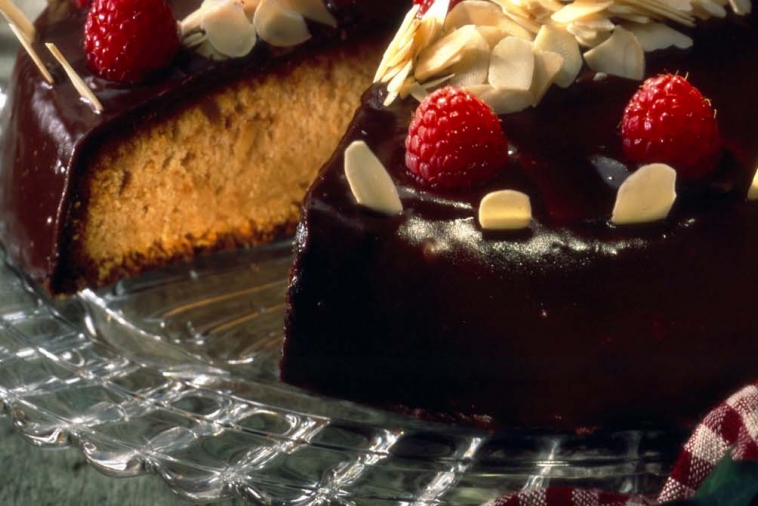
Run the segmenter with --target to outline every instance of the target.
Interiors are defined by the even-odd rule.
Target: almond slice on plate
[[[653,222],[664,219],[668,214],[676,198],[676,171],[666,164],[654,163],[639,168],[623,182],[619,188],[611,219],[612,223],[619,225]]]
[[[560,54],[549,51],[535,50],[535,70],[530,92],[534,98],[533,105],[537,105],[541,100],[554,81],[561,69],[563,64],[563,58]]]
[[[385,167],[364,141],[353,141],[344,152],[344,170],[351,190],[358,204],[382,214],[391,215],[401,214],[403,208],[397,190]]]

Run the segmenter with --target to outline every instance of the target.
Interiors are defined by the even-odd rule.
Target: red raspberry
[[[453,189],[469,187],[489,180],[508,163],[508,146],[498,118],[487,105],[466,91],[451,87],[445,87],[430,94],[418,107],[411,122],[405,143],[406,149],[405,161],[408,168],[422,184],[441,189]]]
[[[648,79],[630,101],[625,110],[621,126],[624,155],[632,162],[645,163],[661,162],[671,165],[683,179],[700,179],[715,169],[721,150],[721,142],[713,108],[707,99],[682,76],[667,74]]]
[[[94,0],[86,20],[84,44],[88,66],[99,76],[117,82],[138,82],[143,80],[155,71],[167,67],[179,50],[180,41],[176,22],[171,9],[164,0]]]
[[[435,0],[413,0],[413,3],[420,6],[419,15],[424,15],[431,6]],[[453,9],[456,5],[463,0],[450,0],[448,11]]]

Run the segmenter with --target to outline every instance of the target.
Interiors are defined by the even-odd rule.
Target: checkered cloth
[[[690,498],[719,461],[731,450],[733,460],[758,460],[758,381],[735,393],[706,416],[685,445],[666,483],[658,498],[658,502]],[[556,487],[509,494],[490,502],[485,506],[639,506],[656,504],[644,498],[568,487]]]

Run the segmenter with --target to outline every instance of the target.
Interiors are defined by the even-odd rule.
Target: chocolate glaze
[[[313,40],[294,50],[275,50],[260,42],[248,57],[216,63],[185,49],[180,53],[171,67],[148,82],[140,85],[119,85],[96,77],[87,69],[82,47],[83,27],[86,11],[74,8],[68,0],[55,0],[42,14],[35,24],[39,35],[35,48],[55,78],[55,86],[48,85],[25,51],[19,53],[12,76],[2,130],[4,134],[0,148],[0,240],[13,260],[35,280],[58,291],[62,282],[61,259],[67,248],[67,219],[75,202],[86,159],[102,137],[113,132],[127,131],[144,122],[198,100],[210,90],[254,73],[270,71],[278,65],[286,65],[295,55],[337,42],[346,33],[376,29],[394,22],[407,4],[407,0],[380,2],[353,0],[330,0],[326,3],[340,23],[340,30],[331,30],[319,25],[312,25]],[[44,46],[43,42],[54,42],[79,74],[88,82],[104,106],[104,112],[98,115],[84,102]],[[202,0],[169,0],[177,19],[181,19],[200,5]]]
[[[709,22],[695,31],[692,50],[668,50],[648,55],[647,76],[667,71],[685,74],[715,105],[724,142],[723,156],[716,173],[707,180],[678,185],[679,199],[665,221],[635,226],[613,226],[608,222],[618,186],[633,169],[622,158],[618,126],[624,107],[640,83],[614,78],[594,80],[589,73],[567,90],[552,88],[538,107],[500,118],[511,145],[509,165],[492,184],[456,193],[423,190],[410,178],[405,167],[403,142],[415,104],[411,99],[383,109],[383,89],[370,88],[342,144],[309,191],[297,235],[296,260],[292,271],[281,374],[285,381],[325,393],[442,420],[476,423],[487,428],[519,427],[557,429],[637,427],[647,425],[682,428],[693,422],[733,391],[758,376],[758,323],[754,306],[758,296],[758,202],[746,202],[747,189],[758,164],[758,32],[754,15],[747,19]],[[405,212],[395,217],[381,217],[356,205],[344,177],[342,151],[356,139],[364,139],[385,164],[398,188]],[[531,197],[534,219],[529,230],[513,233],[482,232],[475,218],[479,201],[487,192],[505,188],[521,189]]]

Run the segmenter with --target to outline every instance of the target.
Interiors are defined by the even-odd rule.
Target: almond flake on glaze
[[[618,225],[634,224],[658,221],[666,218],[677,196],[675,188],[676,178],[676,171],[666,164],[658,163],[652,163],[641,167],[627,178],[619,187],[611,219],[612,223]]]
[[[391,215],[401,214],[403,208],[396,187],[384,166],[364,141],[354,141],[346,149],[344,153],[344,168],[346,177],[351,190],[358,204],[382,214]]]
[[[526,228],[530,225],[532,217],[530,199],[526,194],[513,190],[502,190],[489,193],[481,200],[478,213],[479,222],[484,230],[517,230]]]
[[[304,17],[291,9],[286,0],[261,0],[253,18],[253,22],[260,38],[271,45],[277,47],[291,47],[302,43],[311,38]]]

